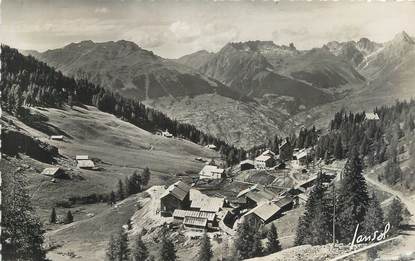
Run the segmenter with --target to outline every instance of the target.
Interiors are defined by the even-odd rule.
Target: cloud
[[[101,14],[107,14],[109,11],[110,10],[106,7],[99,7],[101,8],[96,8],[94,11],[94,13]]]
[[[155,30],[151,28],[138,28],[140,29],[135,29],[128,31],[127,32],[123,34],[121,38],[127,40],[135,42],[140,46],[144,48],[155,48],[160,46],[164,44],[168,41],[168,34],[164,32],[160,31],[161,32],[154,32]]]
[[[194,25],[191,25],[186,22],[182,21],[176,21],[170,25],[169,29],[175,36],[179,42],[186,43],[194,41],[195,39],[199,37],[201,33],[200,28]]]

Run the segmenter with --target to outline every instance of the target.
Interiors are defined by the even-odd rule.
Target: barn
[[[175,209],[188,209],[190,205],[189,192],[191,187],[187,184],[181,181],[178,181],[167,188],[165,192],[160,198],[160,209],[161,215],[166,216],[171,216]]]
[[[64,171],[62,168],[58,167],[52,167],[50,168],[46,168],[40,173],[43,175],[50,176],[54,178],[68,178],[68,176]]]
[[[240,171],[249,170],[249,169],[253,169],[255,168],[254,161],[252,160],[245,160],[241,162],[240,161],[239,168],[240,166]]]
[[[248,212],[242,217],[245,218],[251,218],[260,224],[266,224],[274,220],[280,216],[282,212],[281,208],[274,203],[270,201],[265,201],[267,202],[263,202],[259,205]]]

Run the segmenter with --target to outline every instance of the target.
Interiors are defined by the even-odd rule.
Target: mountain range
[[[128,41],[96,43],[89,41],[73,43],[59,49],[49,50],[45,52],[28,51],[24,53],[30,54],[56,68],[67,75],[77,77],[87,77],[90,81],[120,93],[125,96],[134,97],[180,121],[191,123],[202,130],[218,136],[227,141],[244,147],[248,147],[265,142],[264,138],[277,134],[286,136],[300,126],[319,123],[325,124],[324,120],[332,116],[333,108],[344,107],[354,110],[361,109],[369,110],[376,106],[393,101],[396,98],[407,98],[415,95],[415,72],[415,40],[404,32],[400,32],[392,40],[385,43],[377,43],[366,38],[355,41],[342,42],[332,41],[319,48],[308,50],[298,50],[294,44],[278,45],[271,41],[253,41],[228,43],[216,53],[203,50],[175,59],[165,59]]]

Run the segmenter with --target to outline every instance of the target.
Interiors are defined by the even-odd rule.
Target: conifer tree
[[[125,198],[125,194],[124,185],[122,181],[120,180],[118,180],[118,193],[117,191],[118,197],[121,201],[122,200]]]
[[[165,236],[164,235],[161,241],[160,246],[159,252],[160,251],[159,256],[160,254],[160,260],[167,261],[175,261],[176,259],[176,252],[175,247],[172,241]]]
[[[119,246],[118,261],[129,261],[129,257],[130,251],[128,245],[128,236],[127,234],[122,227],[121,227],[118,233],[119,242]]]
[[[237,237],[235,241],[235,247],[238,254],[239,258],[244,259],[251,258],[256,256],[262,254],[262,247],[260,244],[260,239],[257,232],[258,231],[258,227],[254,219],[250,218],[245,218],[242,223],[238,225],[237,233]]]
[[[344,169],[343,179],[341,180],[340,187],[338,191],[337,214],[337,219],[336,223],[339,224],[338,231],[340,240],[344,242],[350,242],[353,235],[353,232],[357,224],[363,222],[369,202],[366,182],[362,174],[363,168],[361,160],[355,148],[350,153]]]
[[[110,195],[109,202],[110,205],[114,205],[116,202],[116,196],[114,191],[111,191]]]
[[[106,252],[107,257],[109,261],[116,261],[118,260],[119,246],[119,242],[117,237],[113,235],[111,235]]]
[[[49,221],[51,224],[55,224],[57,221],[57,217],[55,208],[52,208],[52,210],[50,216]]]
[[[149,253],[147,248],[142,239],[142,235],[140,234],[139,234],[136,239],[134,243],[134,247],[132,252],[133,260],[134,261],[147,261],[145,260],[149,257]]]
[[[267,240],[266,250],[266,254],[271,254],[276,252],[281,251],[281,245],[279,240],[277,231],[276,226],[272,223],[267,233]]]
[[[1,187],[2,200],[1,219],[1,235],[0,242],[2,247],[1,252],[3,260],[27,260],[42,261],[46,260],[46,252],[43,248],[44,236],[45,232],[40,221],[35,212],[26,189],[26,184],[24,174],[18,172],[7,172],[5,171],[1,173],[2,182]]]
[[[392,202],[391,206],[389,208],[388,213],[385,221],[390,223],[390,228],[391,234],[396,234],[399,230],[399,228],[403,219],[402,214],[402,206],[399,200],[395,199]]]
[[[73,216],[70,210],[67,212],[67,214],[65,219],[65,223],[68,224],[73,222]]]
[[[199,248],[198,259],[200,261],[210,261],[213,256],[212,248],[209,237],[207,235],[205,231],[201,239],[200,250]]]
[[[335,158],[339,160],[342,159],[343,159],[343,147],[342,142],[340,134],[337,138],[335,146],[334,155]]]
[[[373,234],[375,230],[376,231],[381,231],[384,224],[384,220],[383,211],[377,198],[374,192],[373,192],[369,202],[369,206],[366,213],[364,220],[362,224],[362,228],[364,232],[365,235]]]
[[[150,179],[151,173],[149,168],[147,167],[145,167],[141,175],[142,177],[142,184],[145,186],[147,186]]]

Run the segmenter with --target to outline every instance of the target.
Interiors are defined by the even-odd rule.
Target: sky
[[[120,0],[0,0],[1,19],[0,30],[0,41],[13,47],[21,49],[43,51],[62,47],[72,42],[91,40],[96,42],[115,41],[123,39],[133,41],[141,47],[167,58],[176,58],[202,49],[215,52],[221,49],[226,43],[253,40],[271,40],[280,45],[292,43],[299,49],[308,49],[321,46],[330,41],[340,41],[357,40],[364,36],[381,43],[390,40],[398,33],[404,31],[415,37],[415,0],[381,1],[377,0],[367,1],[352,0],[326,1],[317,0],[307,1],[234,0]]]

